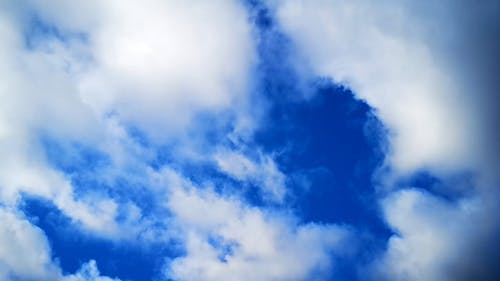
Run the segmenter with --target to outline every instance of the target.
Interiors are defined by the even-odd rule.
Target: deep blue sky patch
[[[136,280],[140,281],[155,280],[161,273],[163,269],[163,259],[168,256],[173,257],[181,253],[177,247],[170,246],[170,250],[166,249],[167,244],[160,244],[142,245],[124,241],[113,242],[88,233],[82,233],[77,225],[73,223],[56,208],[49,203],[40,199],[26,197],[23,203],[23,208],[28,218],[45,232],[51,246],[53,257],[58,260],[64,273],[74,273],[85,263],[91,260],[95,260],[101,273],[108,276],[121,278],[121,280]]]

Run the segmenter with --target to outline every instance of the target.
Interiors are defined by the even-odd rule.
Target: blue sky
[[[497,280],[500,251],[494,247],[500,228],[498,213],[499,162],[497,108],[498,38],[500,5],[491,0],[473,5],[465,1],[383,1],[289,0],[267,1],[101,1],[25,0],[0,3],[0,156],[0,279],[9,281],[242,280],[274,281],[303,280]]]

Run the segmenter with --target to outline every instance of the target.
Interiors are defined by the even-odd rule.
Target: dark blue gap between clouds
[[[74,274],[85,263],[91,260],[95,260],[100,273],[105,276],[118,277],[122,280],[154,280],[162,274],[165,258],[171,258],[182,255],[182,249],[172,241],[168,243],[157,243],[144,246],[134,242],[115,242],[95,236],[81,229],[49,202],[39,198],[25,196],[22,205],[22,209],[30,221],[43,230],[49,241],[51,247],[53,259],[58,262],[65,274]]]
[[[362,100],[357,99],[349,89],[334,83],[329,79],[313,76],[302,71],[308,67],[301,60],[291,41],[278,29],[271,12],[258,1],[249,1],[249,5],[255,9],[253,15],[260,31],[259,52],[261,59],[257,74],[256,90],[268,101],[267,114],[254,138],[254,143],[268,152],[276,155],[279,166],[290,179],[289,183],[295,198],[293,203],[305,221],[325,223],[346,223],[369,231],[386,238],[389,232],[380,219],[372,176],[381,165],[385,157],[387,142],[387,131],[376,116],[376,112]]]
[[[304,79],[295,67],[293,46],[277,27],[269,10],[257,1],[248,1],[248,5],[252,19],[257,28],[260,63],[256,70],[253,99],[263,100],[266,111],[262,126],[251,141],[246,144],[248,150],[262,150],[275,156],[280,168],[289,178],[287,184],[291,194],[284,207],[294,209],[303,222],[348,224],[368,235],[367,250],[362,254],[365,259],[381,249],[390,233],[379,217],[372,176],[383,160],[386,137],[384,129],[371,108],[364,102],[356,99],[349,90],[338,86],[327,79]],[[117,245],[86,234],[79,234],[61,213],[48,203],[28,197],[25,201],[25,211],[35,224],[44,230],[52,246],[54,256],[58,258],[65,272],[73,272],[84,262],[94,258],[103,274],[133,280],[152,280],[158,273],[158,264],[164,261],[163,256],[174,256],[180,252],[174,248],[154,253],[149,249],[125,245]],[[77,191],[84,193],[93,187],[102,188],[114,198],[125,198],[142,183],[130,182],[125,178],[114,186],[103,185],[95,175],[110,165],[108,157],[93,149],[72,143],[69,149],[61,142],[48,138],[42,144],[52,165],[69,176]],[[217,187],[238,188],[240,183],[225,176],[211,165],[192,163],[177,163],[168,145],[158,149],[157,157],[150,162],[151,167],[158,169],[166,165],[172,165],[196,182],[215,181]],[[228,143],[226,135],[232,127],[225,124],[231,118],[215,116],[205,113],[193,127],[204,127],[199,140],[214,145]],[[342,280],[356,280],[355,263],[350,260],[338,260],[335,274]],[[28,36],[40,40],[46,37],[61,37],[37,19]],[[257,205],[266,206],[252,185],[245,189],[246,200]],[[129,132],[140,145],[148,146],[147,136],[134,127]],[[151,203],[155,199],[139,193],[136,199],[132,193],[132,201]],[[217,124],[221,126],[207,126],[208,123]],[[65,158],[76,151],[77,155]],[[207,118],[217,122],[207,122]]]

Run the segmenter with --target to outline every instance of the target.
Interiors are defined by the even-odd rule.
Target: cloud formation
[[[0,219],[3,223],[0,227],[0,277],[4,280],[29,280],[92,281],[107,281],[118,280],[100,275],[96,265],[95,261],[90,261],[82,266],[80,270],[77,274],[73,275],[64,276],[56,262],[52,260],[50,246],[42,230],[33,225],[27,220],[16,213],[16,211],[0,208]]]
[[[83,33],[89,42],[88,46],[92,60],[87,72],[81,73],[78,85],[79,95],[82,100],[101,115],[113,112],[119,115],[123,121],[145,130],[150,136],[164,140],[166,134],[174,128],[180,129],[188,124],[190,118],[199,111],[222,109],[236,102],[235,98],[243,96],[246,90],[246,81],[253,59],[253,43],[251,39],[251,29],[242,6],[236,2],[228,1],[181,3],[173,1],[159,1],[154,0],[140,3],[113,1],[106,2],[92,1],[75,5],[60,5],[59,1],[35,1],[40,15],[43,19],[61,27],[63,31]]]
[[[457,67],[458,55],[446,54],[460,40],[467,41],[467,35],[460,34],[461,25],[454,23],[460,15],[440,16],[448,11],[458,13],[450,2],[437,4],[429,2],[414,4],[408,1],[399,2],[389,1],[374,3],[367,1],[275,1],[277,17],[284,29],[297,44],[318,75],[330,77],[353,90],[356,94],[378,110],[379,117],[392,130],[391,145],[392,155],[390,159],[394,168],[407,172],[424,167],[440,170],[468,168],[480,161],[481,142],[477,138],[485,131],[478,131],[480,123],[485,121],[478,104],[483,97],[491,94],[482,92],[471,94],[470,87],[465,88],[461,78],[465,65]],[[437,25],[442,26],[442,31],[437,35],[431,28]],[[472,71],[465,76],[476,76]],[[481,46],[488,42],[477,42]],[[445,34],[452,34],[449,39]]]
[[[498,260],[498,251],[488,251],[488,262],[481,263],[469,258],[494,241],[484,233],[494,233],[499,223],[492,215],[496,209],[489,202],[498,198],[498,128],[494,108],[498,107],[498,83],[491,76],[498,73],[498,54],[491,46],[498,46],[497,32],[500,26],[498,19],[499,5],[493,1],[485,1],[477,5],[462,1],[433,2],[429,1],[384,1],[375,3],[368,1],[292,1],[272,1],[279,23],[296,44],[317,75],[329,77],[352,89],[354,93],[376,109],[378,115],[390,131],[390,143],[386,166],[391,170],[376,177],[389,196],[381,201],[387,223],[396,233],[388,242],[387,251],[377,263],[382,274],[375,278],[395,280],[426,280],[491,279],[499,275],[492,260]],[[446,203],[439,195],[412,189],[392,192],[394,180],[423,170],[428,171],[446,181],[450,176],[468,171],[474,173],[473,188],[457,203]],[[438,192],[448,194],[457,187],[443,184]]]
[[[389,224],[394,228],[396,235],[389,240],[387,252],[376,269],[375,277],[388,280],[494,280],[499,273],[495,265],[499,256],[497,251],[485,245],[494,239],[492,235],[498,231],[498,219],[488,217],[498,208],[492,205],[491,199],[476,197],[468,198],[455,202],[450,202],[417,189],[410,189],[397,192],[384,199],[382,204]]]
[[[167,244],[173,239],[183,245],[186,254],[168,260],[164,277],[182,280],[229,280],[237,276],[242,280],[253,276],[261,280],[301,280],[314,276],[329,277],[334,251],[341,251],[350,231],[343,227],[302,222],[292,213],[250,206],[238,190],[226,194],[216,191],[209,179],[201,183],[190,181],[190,174],[183,165],[208,157],[200,161],[242,184],[257,186],[265,200],[281,205],[286,195],[286,178],[271,156],[260,151],[251,157],[238,149],[246,135],[239,135],[242,126],[251,128],[255,120],[242,115],[248,110],[249,80],[255,63],[254,31],[245,7],[241,3],[229,1],[179,3],[175,1],[148,1],[140,4],[118,1],[91,1],[69,5],[65,2],[36,0],[4,5],[0,15],[1,61],[0,72],[5,79],[0,94],[3,100],[0,112],[0,147],[2,154],[0,180],[1,192],[0,203],[20,214],[2,210],[2,221],[10,222],[2,228],[4,241],[0,247],[11,245],[19,256],[8,255],[9,248],[2,252],[1,276],[7,280],[114,280],[100,275],[94,260],[83,264],[79,271],[65,275],[52,256],[47,237],[31,220],[23,219],[19,206],[26,197],[44,199],[72,221],[72,227],[84,233],[113,241],[161,242]],[[198,131],[194,132],[200,119],[203,114],[230,116],[229,139],[212,151]],[[161,147],[176,154],[174,164],[168,159],[158,160]],[[152,201],[142,202],[132,196],[150,196]]]
[[[500,274],[495,268],[500,252],[490,247],[500,230],[500,222],[495,216],[499,195],[497,109],[498,39],[500,6],[491,0],[473,6],[465,1],[339,1],[334,0],[212,1],[99,1],[26,0],[0,3],[0,202],[0,279],[14,280],[110,281],[114,278],[93,260],[81,260],[78,269],[66,272],[51,247],[51,238],[22,207],[28,197],[56,208],[80,235],[126,245],[173,247],[161,253],[158,278],[168,280],[328,280],[337,278],[337,266],[350,262],[353,277],[378,280],[448,280],[493,279]],[[360,229],[338,222],[306,221],[296,205],[302,203],[291,185],[323,184],[315,194],[334,194],[326,192],[336,174],[321,166],[290,174],[281,156],[297,146],[266,149],[254,132],[266,123],[292,120],[285,109],[276,120],[266,110],[313,101],[322,79],[348,89],[364,102],[360,115],[373,111],[387,129],[389,142],[384,165],[378,172],[359,182],[378,186],[356,187],[350,192],[369,191],[351,196],[376,198],[382,212],[380,219],[392,231],[383,252],[369,253],[361,245],[370,241]],[[434,191],[413,183],[397,187],[401,179],[411,178],[422,169],[443,182]],[[359,153],[346,170],[358,177],[366,176]],[[333,140],[348,141],[331,132],[322,140],[312,143],[327,150]],[[456,196],[453,175],[465,180],[463,192]],[[342,212],[326,199],[321,205],[321,212]],[[316,162],[313,155],[309,164],[328,165],[330,161]],[[326,119],[314,132],[329,127]],[[297,136],[305,147],[309,136]],[[334,116],[321,112],[319,119]],[[279,124],[270,128],[299,124]]]
[[[328,278],[333,253],[339,254],[346,253],[345,244],[351,238],[348,229],[339,226],[311,224],[300,225],[291,214],[275,213],[243,204],[238,198],[222,197],[209,189],[200,189],[177,177],[177,182],[168,199],[169,208],[173,213],[185,239],[186,255],[173,260],[168,266],[167,275],[176,280],[305,280],[311,278]],[[173,178],[172,172],[165,171]],[[353,242],[350,246],[355,247]]]

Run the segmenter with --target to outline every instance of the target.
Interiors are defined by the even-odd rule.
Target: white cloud
[[[496,205],[492,200],[478,197],[469,198],[453,203],[416,189],[409,189],[394,193],[384,200],[382,204],[388,224],[395,230],[396,234],[391,237],[388,243],[388,248],[382,259],[375,263],[376,277],[387,280],[493,280],[495,272],[490,270],[498,256],[496,252],[490,248],[494,235],[498,230],[498,219],[490,216],[498,211]]]
[[[393,280],[445,280],[449,278],[446,265],[453,256],[453,249],[460,247],[457,243],[456,236],[465,234],[460,229],[469,221],[471,210],[467,210],[467,206],[454,206],[435,198],[431,195],[414,190],[409,190],[394,194],[383,203],[388,222],[398,234],[391,237],[388,243],[388,249],[382,262],[381,270],[389,272],[384,272],[385,278]]]
[[[275,162],[270,156],[259,153],[258,158],[259,159],[253,160],[243,154],[242,152],[226,150],[220,150],[214,155],[214,159],[219,169],[228,175],[240,181],[247,182],[251,182],[257,185],[261,190],[265,198],[271,201],[282,202],[286,194],[286,185],[285,187],[286,176],[280,171]]]
[[[57,280],[66,281],[110,281],[115,280],[100,275],[96,265],[95,260],[83,265],[81,269],[77,274],[68,276],[63,276],[57,263],[52,260],[50,246],[42,230],[32,224],[15,211],[3,208],[0,208],[0,241],[0,279],[7,281],[22,280],[53,281]]]
[[[392,166],[402,172],[408,172],[420,168],[431,168],[444,171],[470,167],[477,156],[479,132],[476,128],[477,108],[474,108],[474,97],[461,90],[462,82],[443,60],[443,52],[430,43],[430,39],[425,36],[429,26],[441,26],[443,33],[455,31],[445,29],[450,27],[449,18],[437,18],[425,17],[418,13],[413,5],[404,1],[384,1],[376,3],[362,0],[350,1],[337,1],[333,0],[307,1],[291,1],[275,1],[278,19],[285,31],[294,41],[311,64],[316,74],[333,78],[337,82],[345,85],[352,89],[354,93],[377,109],[377,114],[391,131],[392,154],[390,158]],[[428,11],[436,11],[439,4],[428,3]]]
[[[112,278],[105,276],[101,276],[96,264],[95,260],[90,260],[90,261],[82,265],[79,271],[76,273],[72,275],[66,276],[64,277],[63,281],[118,281],[120,280],[116,278]]]
[[[245,205],[237,198],[221,196],[210,189],[200,189],[176,175],[166,171],[175,180],[167,203],[174,216],[174,225],[178,226],[186,248],[186,255],[172,260],[168,265],[166,275],[177,280],[308,280],[308,278],[325,278],[331,269],[333,254],[343,254],[350,234],[346,228],[332,225],[300,224],[290,215],[276,213]]]
[[[250,26],[243,6],[235,1],[197,1],[185,2],[149,0],[138,3],[131,1],[94,1],[69,5],[58,5],[60,1],[52,1],[49,6],[46,1],[35,1],[43,18],[54,22],[63,29],[69,28],[86,34],[89,38],[89,50],[93,59],[92,67],[79,78],[78,85],[80,98],[101,114],[115,112],[127,122],[146,130],[148,134],[157,139],[164,140],[170,133],[186,126],[193,114],[205,110],[222,110],[234,104],[236,97],[243,97],[246,93],[246,80],[254,57]],[[78,14],[75,21],[74,14]]]
[[[0,208],[0,221],[2,221],[0,228],[0,278],[3,280],[57,280],[59,273],[58,268],[52,263],[49,244],[45,238],[43,231],[33,226],[26,220],[7,210]]]

